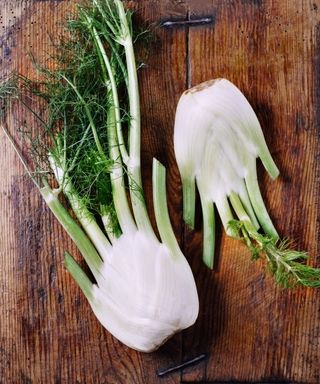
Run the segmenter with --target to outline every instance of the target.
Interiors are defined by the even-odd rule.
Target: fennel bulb
[[[150,222],[143,193],[140,168],[140,114],[138,80],[133,46],[131,16],[120,0],[93,0],[92,7],[79,7],[77,19],[69,21],[70,40],[66,46],[62,46],[57,59],[60,65],[53,71],[41,68],[45,80],[36,85],[22,77],[18,77],[14,88],[11,81],[1,86],[0,94],[18,99],[25,106],[25,93],[42,97],[47,104],[48,114],[44,119],[38,111],[31,111],[39,120],[43,127],[44,142],[39,147],[39,138],[31,142],[32,150],[36,144],[42,163],[37,163],[33,173],[26,167],[48,206],[78,247],[94,277],[95,282],[91,281],[71,255],[65,254],[65,265],[87,298],[96,316],[103,326],[126,345],[139,351],[148,352],[155,350],[173,334],[193,324],[197,318],[199,305],[195,282],[189,265],[181,251],[174,235],[167,208],[165,178],[165,168],[154,158],[153,167],[153,192],[155,216],[161,241],[156,236]],[[58,198],[62,193],[66,197],[77,220],[75,221]]]
[[[123,234],[113,243],[112,250],[105,261],[97,279],[97,284],[86,294],[92,308],[99,321],[107,329],[118,339],[128,346],[141,351],[148,352],[154,350],[176,332],[193,324],[197,316],[197,297],[195,288],[191,271],[183,255],[176,255],[164,244],[139,229],[130,234]]]
[[[165,175],[165,168],[154,159],[154,195],[160,194],[161,198],[155,201],[157,222],[163,220],[163,227],[159,227],[163,243],[146,231],[137,229],[123,233],[110,244],[101,245],[101,235],[99,227],[95,227],[96,235],[91,231],[91,242],[72,219],[50,188],[44,187],[39,190],[49,207],[74,241],[85,258],[97,282],[93,284],[80,267],[67,252],[65,256],[65,264],[87,298],[97,318],[104,327],[119,340],[131,348],[144,352],[150,352],[156,349],[175,333],[192,325],[197,318],[199,305],[196,287],[190,267],[175,240],[167,214],[164,179]],[[90,225],[96,225],[91,220],[83,225],[84,230],[90,233]],[[76,209],[72,210],[77,213]]]
[[[307,258],[307,253],[290,250],[286,241],[280,241],[276,230],[270,218],[262,198],[257,180],[256,159],[259,158],[273,180],[279,173],[266,144],[257,116],[248,101],[238,88],[226,79],[215,79],[203,83],[184,92],[177,106],[174,131],[174,146],[178,167],[181,175],[183,191],[183,214],[185,222],[193,229],[195,210],[195,184],[197,185],[202,206],[204,239],[203,244],[203,260],[208,267],[213,268],[214,254],[215,232],[214,203],[222,221],[226,233],[230,236],[242,239],[256,258],[263,252],[267,260],[269,267],[274,274],[278,282],[286,286],[296,283],[313,286],[320,286],[320,270],[305,266],[298,262]],[[258,232],[261,225],[263,233]],[[235,220],[232,208],[237,216]]]

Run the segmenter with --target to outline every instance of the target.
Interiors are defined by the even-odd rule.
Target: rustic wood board
[[[151,159],[156,155],[168,168],[169,208],[177,236],[191,264],[196,277],[201,303],[199,319],[194,327],[176,336],[158,351],[148,355],[135,352],[125,347],[106,332],[98,323],[81,293],[62,266],[63,250],[76,254],[75,248],[48,210],[33,185],[22,177],[24,170],[1,131],[0,156],[1,177],[0,186],[0,383],[154,383],[289,382],[311,384],[320,382],[320,296],[317,290],[303,289],[287,292],[275,287],[271,278],[263,272],[262,263],[253,264],[248,253],[242,245],[225,237],[218,228],[219,241],[216,272],[209,271],[201,264],[201,218],[198,211],[196,230],[191,232],[184,228],[181,218],[181,198],[180,181],[173,155],[172,138],[175,107],[180,94],[185,88],[214,77],[227,77],[240,87],[253,105],[260,119],[268,142],[282,175],[277,181],[271,182],[261,167],[260,178],[263,194],[272,217],[280,233],[295,240],[299,248],[307,249],[313,257],[312,263],[320,265],[316,257],[319,251],[318,227],[319,213],[319,157],[320,92],[320,2],[304,0],[207,0],[130,1],[138,9],[137,21],[150,23],[173,19],[185,20],[210,15],[214,21],[210,26],[157,28],[155,47],[151,47],[146,66],[140,73],[142,99],[144,172],[146,193],[151,213]],[[15,69],[26,75],[35,75],[27,54],[30,50],[41,61],[52,52],[52,38],[62,31],[61,21],[72,8],[74,1],[3,0],[0,6],[0,76]],[[195,356],[203,352],[208,352],[208,359],[197,366],[161,379],[156,377],[156,370]],[[15,111],[14,118],[19,121],[19,112]]]

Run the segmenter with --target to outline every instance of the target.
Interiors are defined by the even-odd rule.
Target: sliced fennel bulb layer
[[[175,333],[190,326],[195,322],[198,312],[198,297],[191,270],[184,257],[172,254],[171,250],[165,245],[138,230],[134,233],[121,235],[114,243],[109,256],[104,263],[97,281],[97,285],[93,285],[92,293],[88,298],[94,312],[101,324],[117,338],[125,344],[140,351],[149,352],[156,349],[168,338]]]
[[[289,286],[296,283],[309,286],[320,286],[320,271],[300,263],[308,257],[306,253],[289,249],[287,241],[280,241],[263,201],[257,179],[256,161],[259,157],[272,179],[276,178],[279,172],[267,147],[257,116],[248,101],[238,88],[226,79],[215,79],[203,83],[184,92],[180,99],[177,107],[174,132],[174,146],[178,167],[181,175],[183,190],[183,215],[186,222],[192,228],[194,224],[195,206],[195,183],[199,191],[203,216],[203,260],[208,267],[213,268],[215,237],[215,221],[213,203],[216,207],[227,234],[236,238],[241,238],[252,252],[254,258],[264,254],[271,272],[275,275],[277,282],[285,286]]]
[[[174,148],[179,169],[183,180],[196,180],[201,186],[201,190],[205,197],[215,202],[232,191],[237,191],[242,188],[242,182],[248,174],[257,157],[261,157],[272,178],[278,177],[279,172],[270,155],[258,120],[252,108],[242,93],[232,83],[225,79],[215,79],[201,84],[185,92],[180,98],[176,112],[174,135]]]
[[[209,204],[215,204],[227,233],[232,236],[236,236],[236,232],[228,226],[233,217],[227,198],[233,193],[237,194],[245,208],[249,217],[256,229],[261,225],[268,235],[277,238],[278,234],[271,221],[262,199],[256,176],[256,158],[260,156],[272,179],[278,176],[279,172],[269,152],[257,117],[249,103],[245,97],[236,86],[226,79],[216,79],[201,84],[184,92],[179,101],[176,113],[174,132],[174,149],[183,184],[184,218],[187,223],[192,229],[194,225],[195,203],[195,183],[197,184],[200,196],[204,219],[211,227],[204,229],[204,261],[208,266],[213,267],[214,231],[214,211]]]

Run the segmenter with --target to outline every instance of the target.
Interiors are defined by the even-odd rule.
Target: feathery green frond
[[[239,237],[247,246],[251,252],[254,261],[261,257],[266,260],[268,268],[275,278],[276,282],[286,288],[292,287],[297,285],[301,285],[311,287],[320,287],[320,269],[305,264],[308,258],[308,253],[291,249],[292,242],[285,240],[280,240],[257,232],[254,228],[251,223],[235,220],[229,222],[229,227],[236,231]]]

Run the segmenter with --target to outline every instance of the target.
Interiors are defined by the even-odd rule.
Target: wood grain
[[[1,131],[1,166],[3,176],[1,184],[1,228],[3,236],[1,240],[1,289],[3,293],[0,300],[1,331],[0,346],[0,383],[157,383],[156,369],[181,362],[181,336],[177,335],[158,351],[151,355],[138,353],[125,347],[100,326],[80,291],[62,265],[64,249],[79,257],[78,252],[46,207],[32,183],[22,178],[24,171]],[[44,63],[53,51],[53,42],[63,31],[62,23],[66,14],[73,10],[71,1],[22,2],[8,1],[1,10],[3,31],[2,37],[1,76],[14,70],[31,77],[36,75],[27,54],[32,51],[38,61]],[[171,46],[184,50],[183,45],[185,33],[174,31],[168,34],[158,29],[156,38],[162,45],[156,49],[150,44],[155,54],[145,58],[149,64],[141,73],[141,82],[146,94],[142,99],[144,124],[143,147],[143,158],[146,164],[145,173],[150,176],[151,156],[156,156],[165,163],[176,176],[168,184],[168,190],[175,191],[177,182],[177,171],[169,166],[173,161],[173,150],[166,159],[163,154],[171,138],[165,132],[172,127],[176,97],[184,89],[184,72],[174,79],[172,74],[154,69],[154,62],[166,63],[171,54]],[[132,3],[139,11],[137,17],[140,22],[153,23],[162,17],[180,16],[184,9],[172,2],[166,1],[149,7],[147,2]],[[24,118],[23,111],[15,110],[10,125],[21,123]],[[161,380],[161,383],[176,383],[180,381],[180,372]],[[162,86],[164,93],[154,92],[159,83],[176,84],[173,91]],[[178,211],[179,199],[173,199],[170,208],[173,213]],[[145,184],[149,202],[151,197],[150,182]],[[148,81],[149,77],[156,78],[156,83]],[[157,103],[162,106],[158,110],[154,107]],[[155,111],[148,118],[150,108]],[[168,111],[165,116],[161,116],[164,110]],[[159,103],[165,98],[166,104]],[[35,123],[30,119],[27,124]],[[158,135],[156,140],[153,131]],[[179,82],[180,75],[183,80]]]
[[[273,183],[261,167],[260,171],[261,189],[274,222],[281,235],[295,240],[298,248],[307,249],[313,257],[312,263],[316,264],[316,256],[319,251],[317,218],[319,214],[319,172],[317,155],[319,151],[317,113],[319,100],[316,96],[318,81],[317,53],[319,42],[316,37],[319,15],[317,3],[305,1],[214,1],[201,4],[190,2],[190,18],[205,14],[213,16],[215,22],[211,29],[190,29],[188,41],[189,51],[189,86],[211,78],[226,77],[240,87],[255,109],[261,122],[269,147],[281,171],[281,177]],[[182,376],[185,381],[205,379],[215,381],[265,381],[319,383],[319,339],[319,323],[320,297],[318,291],[305,289],[293,291],[282,291],[274,286],[272,279],[263,273],[261,263],[253,264],[247,251],[242,247],[223,235],[219,249],[218,270],[212,275],[204,274],[202,266],[195,265],[203,311],[197,326],[188,331],[185,349],[190,350],[197,339],[199,351],[207,350],[210,354],[207,365]],[[188,253],[200,252],[200,227],[196,234],[198,244],[190,242]]]
[[[191,232],[184,228],[181,218],[181,187],[173,151],[172,138],[175,106],[184,88],[214,77],[227,77],[241,88],[257,112],[273,155],[281,171],[281,177],[275,182],[270,181],[263,169],[259,168],[262,192],[271,215],[281,235],[295,239],[298,248],[307,249],[312,256],[311,263],[320,265],[316,257],[319,252],[319,189],[320,59],[320,1],[290,0],[140,0],[127,2],[137,10],[136,21],[154,26],[153,39],[146,48],[140,47],[139,59],[147,64],[140,71],[143,130],[142,144],[143,172],[149,212],[152,216],[151,179],[151,161],[155,156],[167,166],[169,207],[175,231],[195,274],[201,302],[199,318],[195,326],[172,339],[155,353],[142,354],[125,347],[100,326],[80,291],[62,266],[63,252],[67,249],[80,259],[76,249],[46,207],[32,183],[23,178],[24,170],[1,131],[0,134],[0,213],[0,383],[150,383],[291,382],[309,384],[320,383],[320,326],[320,296],[317,290],[303,289],[287,292],[275,287],[271,278],[263,272],[263,263],[251,263],[249,254],[242,245],[225,237],[218,223],[217,269],[212,273],[201,263],[201,216],[198,208],[196,230]],[[46,62],[53,50],[52,43],[63,31],[62,22],[66,14],[73,9],[74,1],[3,0],[0,9],[0,77],[14,69],[28,76],[36,76],[27,54],[31,51],[39,61]],[[160,379],[156,375],[156,368],[177,364],[202,352],[208,352],[208,359],[196,366]],[[160,21],[194,18],[210,14],[214,21],[211,26],[166,28],[156,27]],[[23,111],[16,110],[9,125],[16,124],[23,119]]]

